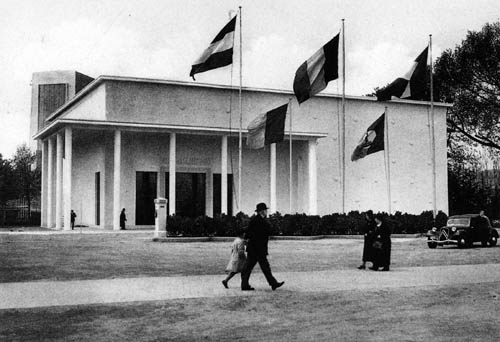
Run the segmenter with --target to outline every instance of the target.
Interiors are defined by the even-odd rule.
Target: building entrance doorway
[[[177,172],[176,175],[176,216],[194,217],[206,215],[206,173],[199,173]],[[167,171],[165,184],[166,188],[165,192],[167,199],[169,195],[169,174]]]
[[[154,199],[157,198],[157,172],[138,172],[136,174],[136,225],[154,225],[155,221],[155,210]]]

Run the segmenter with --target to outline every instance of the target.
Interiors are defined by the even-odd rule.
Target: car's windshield
[[[469,226],[470,222],[470,218],[450,218],[447,222],[447,226],[462,226],[464,227]]]

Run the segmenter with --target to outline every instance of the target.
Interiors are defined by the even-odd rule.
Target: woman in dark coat
[[[376,224],[374,234],[374,241],[373,250],[374,254],[373,267],[369,269],[377,271],[381,266],[383,271],[389,271],[391,250],[391,238],[390,240],[391,231],[390,227],[384,221],[382,215],[378,214],[375,217],[375,222]],[[379,247],[375,245],[378,243]]]
[[[373,246],[372,248],[373,240],[373,235],[375,228],[375,223],[373,214],[373,210],[368,210],[365,214],[366,223],[364,227],[364,242],[362,260],[362,264],[357,269],[365,269],[367,261],[373,262]]]

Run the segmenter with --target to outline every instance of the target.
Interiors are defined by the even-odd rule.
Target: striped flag
[[[209,46],[194,63],[191,70],[190,75],[195,81],[194,74],[200,73],[232,64],[233,52],[234,34],[235,32],[236,16],[229,21],[213,40]]]
[[[338,65],[339,33],[299,67],[296,72],[294,81],[293,88],[299,104],[303,102],[325,89],[329,81],[334,80],[338,78]]]
[[[248,127],[247,146],[252,149],[258,149],[271,144],[280,142],[284,140],[284,129],[286,116],[288,107],[288,103],[287,103],[268,112],[260,115],[251,122]]]
[[[427,65],[428,47],[423,50],[423,52],[415,59],[414,63],[408,72],[402,77],[398,78],[386,87],[377,91],[376,95],[377,97],[377,101],[389,101],[393,96],[402,99],[423,100],[425,96],[425,91],[427,87]]]
[[[374,122],[370,125],[353,152],[351,158],[352,161],[355,161],[373,153],[384,150],[384,127],[385,113]]]

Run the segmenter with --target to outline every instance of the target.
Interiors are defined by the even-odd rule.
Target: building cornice
[[[238,90],[239,88],[235,86],[221,85],[205,83],[200,83],[160,79],[118,76],[102,75],[91,82],[71,99],[59,108],[45,120],[52,121],[67,109],[72,106],[101,84],[107,81],[158,84],[172,85],[197,88],[204,88],[230,90]],[[242,91],[249,92],[255,92],[281,94],[294,97],[293,91],[287,90],[266,88],[242,87]],[[431,102],[425,101],[403,100],[391,100],[390,103],[394,103],[420,105],[429,106]],[[376,97],[360,96],[346,95],[344,99],[351,100],[377,102]],[[342,94],[321,93],[314,96],[320,98],[329,98],[342,99]],[[453,105],[448,103],[435,102],[433,106],[442,107],[450,107]]]
[[[66,119],[62,118],[55,121],[50,124],[33,136],[34,139],[45,139],[62,128],[69,125],[74,128],[93,129],[114,130],[118,129],[126,131],[152,132],[176,133],[206,135],[233,135],[237,137],[239,132],[237,128],[228,128],[200,126],[177,125],[159,124],[154,124],[134,122],[123,122],[109,121],[87,120]],[[328,133],[292,131],[293,138],[300,140],[304,140],[314,138],[323,138],[328,136]],[[248,133],[248,129],[242,129],[243,135]],[[285,133],[285,139],[287,139],[288,134]]]

